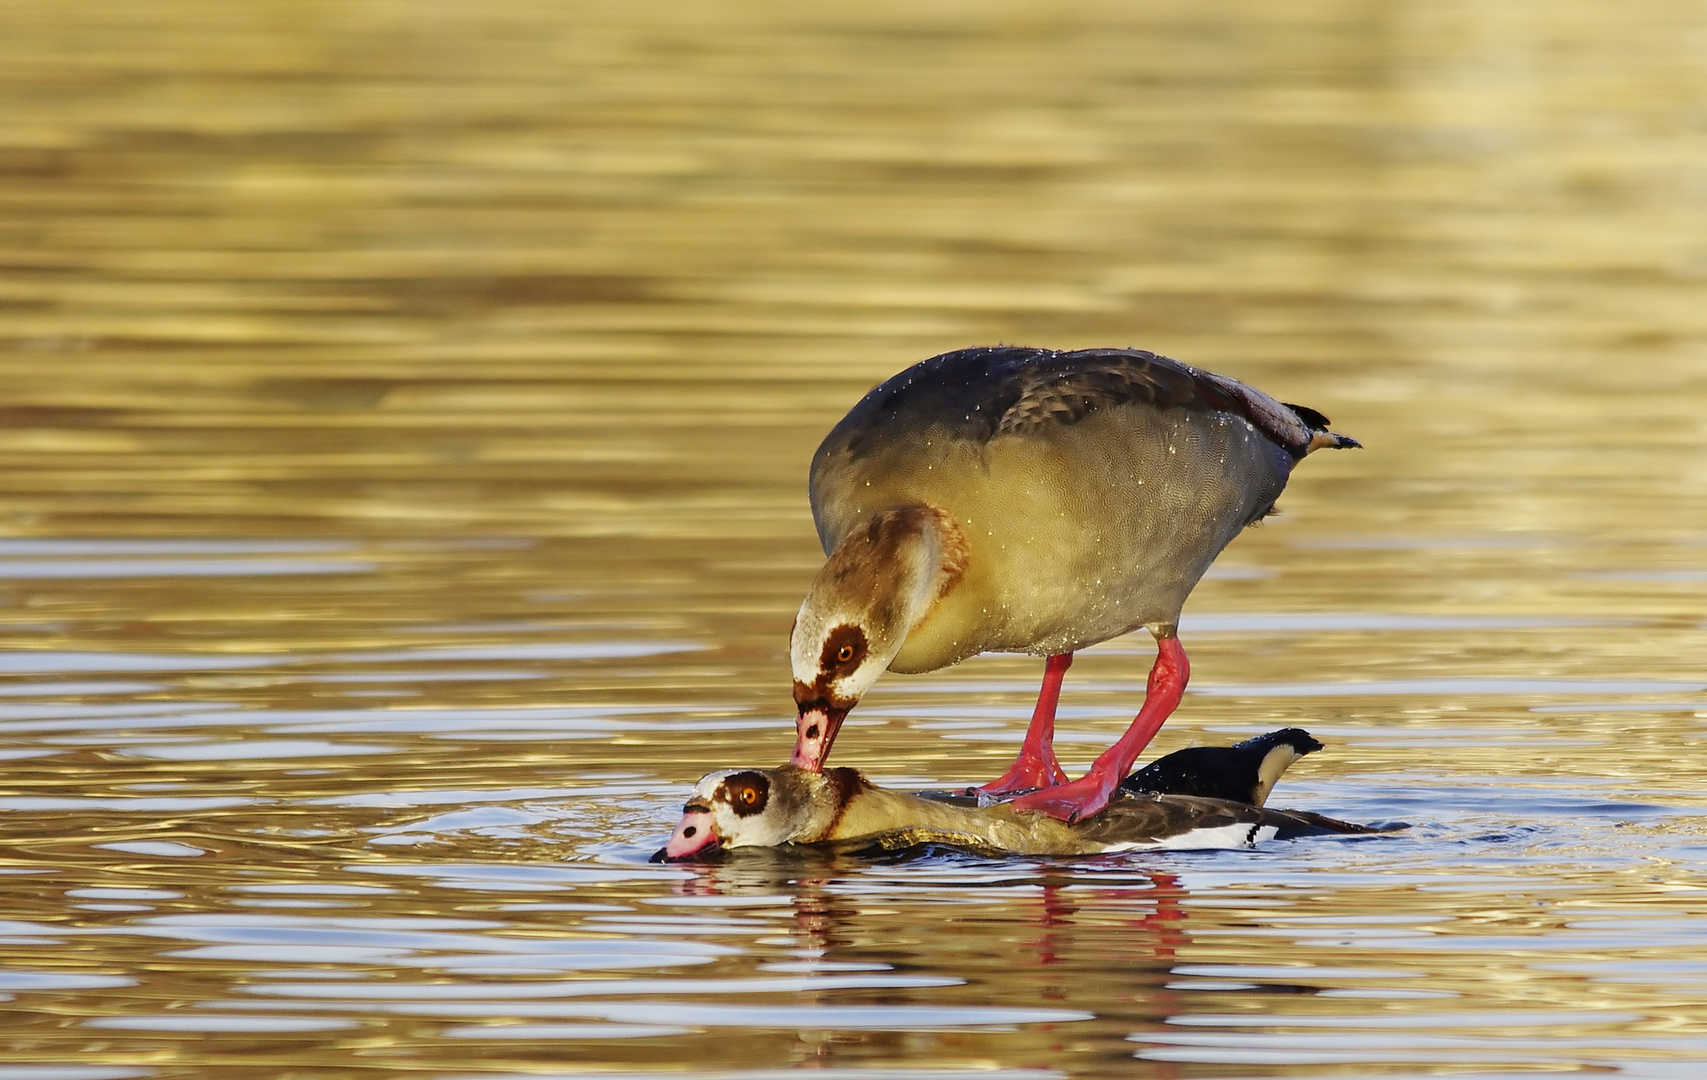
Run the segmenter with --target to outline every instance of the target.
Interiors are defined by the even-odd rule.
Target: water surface
[[[0,1078],[635,1075],[930,1077],[1693,1076],[1707,1053],[1707,428],[1702,17],[1687,4],[1035,5],[202,4],[10,5],[0,19],[0,585]],[[1149,347],[1317,407],[1368,447],[1303,464],[1278,516],[1236,541],[1193,597],[1182,626],[1195,681],[1157,751],[1301,724],[1329,745],[1290,773],[1275,801],[1357,820],[1413,822],[1403,835],[1077,861],[761,853],[711,866],[648,865],[693,779],[711,767],[781,762],[792,740],[784,649],[791,615],[819,562],[803,482],[816,440],[868,386],[927,354],[989,341]],[[999,773],[1024,730],[1041,664],[988,656],[940,674],[886,678],[852,717],[835,757],[895,786],[969,782]],[[1060,715],[1067,763],[1081,767],[1120,731],[1140,699],[1152,648],[1142,634],[1088,650],[1074,666]]]

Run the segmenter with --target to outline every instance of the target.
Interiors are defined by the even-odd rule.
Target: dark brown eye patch
[[[720,794],[739,817],[762,813],[768,801],[769,781],[764,775],[755,771],[744,771],[730,775],[722,784]]]
[[[820,663],[822,671],[846,671],[855,669],[865,658],[867,651],[867,642],[864,632],[858,627],[843,624],[832,629],[827,637]]]

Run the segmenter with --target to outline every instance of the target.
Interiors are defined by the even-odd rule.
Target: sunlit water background
[[[1698,4],[850,4],[12,3],[0,8],[0,565],[0,1079],[672,1073],[749,1078],[802,1065],[858,1078],[1508,1076],[1579,1071],[1684,1078],[1707,1061],[1707,425],[1707,18]],[[815,441],[870,384],[935,351],[992,342],[1147,346],[1317,407],[1368,447],[1305,462],[1275,519],[1237,541],[1193,597],[1182,630],[1196,680],[1158,751],[1299,723],[1329,744],[1283,782],[1277,804],[1415,826],[1400,836],[1086,861],[752,857],[704,867],[648,865],[693,778],[713,766],[779,763],[792,741],[784,639],[817,562],[803,479]],[[1036,687],[1036,659],[986,656],[944,673],[884,680],[850,721],[835,758],[897,786],[987,779],[1013,754]],[[1062,707],[1068,763],[1082,765],[1124,728],[1154,651],[1133,637],[1082,654]]]

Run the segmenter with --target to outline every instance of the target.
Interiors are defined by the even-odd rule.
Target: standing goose
[[[1358,447],[1315,410],[1279,402],[1241,383],[1138,349],[1101,349],[1067,352],[1000,346],[961,350],[930,358],[894,376],[866,395],[828,434],[811,462],[810,499],[819,538],[829,558],[808,590],[791,634],[790,650],[798,717],[792,765],[820,772],[844,718],[884,670],[924,673],[990,650],[1047,656],[1042,689],[1017,760],[987,791],[1041,788],[1011,804],[1071,822],[1099,811],[1182,696],[1190,668],[1175,633],[1183,601],[1217,555],[1243,528],[1270,513],[1296,462],[1317,448]],[[1078,780],[1068,782],[1052,748],[1055,707],[1074,650],[1147,626],[1159,645],[1144,704],[1127,732]]]

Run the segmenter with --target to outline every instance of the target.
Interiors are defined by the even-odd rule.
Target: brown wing
[[[1182,795],[1137,795],[1122,793],[1097,815],[1072,827],[1079,836],[1096,843],[1117,844],[1179,836],[1197,829],[1211,829],[1234,825],[1249,825],[1253,841],[1257,830],[1265,826],[1276,828],[1278,839],[1330,834],[1373,834],[1399,831],[1409,827],[1401,822],[1369,826],[1346,822],[1309,812],[1276,810],[1219,799]]]
[[[1219,799],[1180,795],[1117,795],[1102,812],[1074,826],[1075,831],[1088,840],[1098,843],[1114,845],[1181,836],[1192,831],[1248,824],[1255,839],[1255,830],[1268,823],[1263,809],[1251,805]]]

